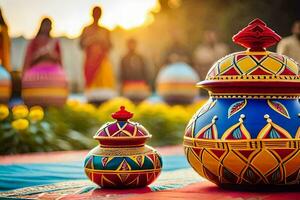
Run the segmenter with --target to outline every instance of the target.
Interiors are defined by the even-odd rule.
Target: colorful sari
[[[101,27],[93,25],[90,25],[84,29],[80,39],[80,46],[84,49],[86,57],[85,59],[84,68],[86,95],[90,102],[101,102],[111,98],[115,97],[117,94],[115,90],[115,79],[113,71],[113,67],[110,61],[108,56],[111,45],[110,40],[109,31]]]
[[[43,63],[48,63],[61,65],[61,53],[60,48],[59,41],[48,36],[40,35],[42,36],[38,36],[32,40],[29,44],[27,48],[24,64],[23,68],[23,72],[35,66],[36,65]]]
[[[0,25],[0,62],[8,71],[11,71],[10,58],[10,41],[8,33],[8,30],[6,26],[2,25]]]

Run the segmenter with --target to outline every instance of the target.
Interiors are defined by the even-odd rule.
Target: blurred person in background
[[[228,46],[225,44],[218,41],[217,35],[215,31],[209,30],[210,31],[205,31],[203,35],[203,42],[195,49],[193,57],[194,68],[195,68],[199,76],[201,81],[205,79],[207,73],[213,64],[215,62],[219,59],[228,54],[229,50]],[[205,97],[209,96],[206,90],[201,89],[200,92],[200,96]]]
[[[82,33],[80,37],[80,46],[85,52],[84,74],[85,78],[85,92],[89,102],[99,104],[117,95],[116,90],[115,76],[113,72],[113,67],[111,62],[109,58],[109,51],[111,50],[112,46],[109,30],[103,27],[98,24],[102,14],[102,11],[100,7],[94,7],[92,14],[93,19],[93,23],[84,28]]]
[[[186,35],[179,27],[175,26],[173,26],[169,31],[170,43],[168,47],[166,48],[165,53],[164,65],[169,64],[181,62],[188,63],[190,63],[190,55],[188,49],[186,45]]]
[[[2,64],[7,71],[11,71],[10,58],[10,39],[8,33],[8,27],[3,17],[2,12],[0,7],[0,64]]]
[[[59,40],[52,37],[51,35],[52,25],[52,21],[47,17],[42,19],[38,32],[34,39],[29,42],[27,49],[23,68],[22,81],[22,98],[27,106],[39,105],[43,107],[52,106],[61,106],[65,104],[68,94],[68,85],[64,71],[62,67],[61,51],[60,46]]]
[[[197,71],[200,78],[200,80],[204,80],[206,76],[207,73],[213,64],[215,62],[222,57],[228,54],[229,50],[228,46],[225,44],[218,41],[217,35],[215,31],[209,30],[210,31],[205,31],[203,35],[203,42],[200,44],[198,46],[194,51],[193,60],[195,68]]]
[[[189,55],[187,48],[183,44],[178,41],[174,41],[170,47],[166,50],[166,59],[165,63],[168,64],[170,64],[180,62],[189,63],[190,60]]]
[[[26,51],[25,59],[23,67],[23,73],[27,70],[39,64],[45,62],[47,63],[58,64],[60,67],[62,63],[61,60],[61,54],[59,41],[56,39],[52,38],[50,33],[52,29],[52,21],[48,18],[47,17],[42,19],[40,27],[38,32],[34,39],[30,41]]]
[[[296,20],[298,21],[295,21],[292,27],[292,35],[284,38],[278,43],[277,49],[277,53],[286,55],[292,58],[299,63],[300,63],[300,20]]]
[[[120,76],[122,88],[122,95],[123,95],[131,100],[136,103],[139,103],[150,95],[149,78],[148,71],[147,73],[147,68],[144,57],[137,51],[137,41],[132,38],[127,41],[127,52],[121,61],[120,72]]]

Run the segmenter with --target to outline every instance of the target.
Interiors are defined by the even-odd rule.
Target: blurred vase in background
[[[188,104],[192,103],[194,99],[198,96],[198,90],[195,86],[199,79],[196,71],[190,66],[182,62],[179,62],[168,65],[161,69],[157,77],[156,84],[157,93],[169,104]]]

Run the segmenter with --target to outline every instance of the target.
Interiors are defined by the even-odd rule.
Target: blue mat
[[[83,162],[65,162],[63,163],[42,163],[26,164],[28,163],[20,164],[4,165],[0,165],[0,191],[4,191],[26,187],[49,184],[66,181],[76,180],[83,179],[87,179],[83,169]],[[163,156],[163,171],[170,171],[190,167],[185,157],[183,156]]]

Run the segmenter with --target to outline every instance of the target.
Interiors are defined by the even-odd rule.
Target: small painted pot
[[[131,122],[129,119],[134,115],[121,106],[121,110],[113,114],[112,117],[117,121],[106,123],[99,129],[94,137],[99,143],[99,145],[90,151],[85,160],[84,164],[85,172],[89,179],[103,188],[128,188],[141,187],[151,184],[159,175],[162,168],[162,161],[161,157],[156,150],[149,146],[145,145],[146,140],[151,137],[148,131],[141,125],[135,122]]]
[[[39,105],[44,107],[51,106],[63,106],[66,102],[68,95],[68,85],[65,73],[60,65],[55,64],[46,62],[42,62],[34,66],[26,71],[22,79],[22,96],[26,105],[30,106]]]
[[[198,84],[210,92],[210,98],[206,104],[197,111],[186,127],[184,139],[185,152],[190,165],[202,176],[219,185],[242,185],[246,186],[257,185],[267,186],[300,184],[300,113],[299,97],[300,87],[299,65],[294,60],[283,55],[264,50],[279,41],[280,37],[257,18],[245,28],[232,38],[235,42],[249,49],[246,51],[234,53],[223,58],[216,62],[209,71],[205,80]]]
[[[122,92],[123,96],[129,99],[135,103],[140,103],[151,95],[151,93],[149,85],[143,80],[139,80],[135,81],[124,81],[122,89]]]

